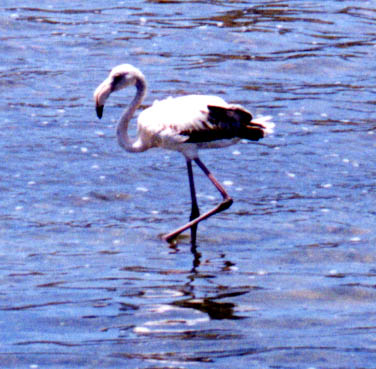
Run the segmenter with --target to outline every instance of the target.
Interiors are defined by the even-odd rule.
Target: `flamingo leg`
[[[211,216],[227,209],[232,205],[233,201],[224,188],[217,180],[214,176],[199,158],[194,159],[196,163],[201,169],[213,184],[220,193],[224,199],[217,206],[205,213],[197,217],[196,217],[186,224],[167,234],[163,236],[163,239],[168,242],[172,241],[175,238],[181,233],[190,228],[197,227],[198,223],[205,219],[209,218]],[[197,210],[198,212],[198,209],[194,186],[191,185],[192,205],[192,212],[194,207],[193,203],[196,202]],[[193,175],[192,168],[190,169],[191,164],[187,164],[190,183],[193,183]]]
[[[189,182],[190,187],[191,201],[192,207],[191,211],[190,220],[191,221],[199,217],[200,214],[196,196],[195,186],[194,181],[192,165],[192,161],[189,159],[187,159],[187,166]],[[196,238],[198,223],[194,224],[196,225],[191,226],[191,241],[192,245],[196,245]]]

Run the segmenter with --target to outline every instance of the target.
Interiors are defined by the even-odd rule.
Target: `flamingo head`
[[[141,81],[146,81],[141,71],[129,64],[122,64],[112,69],[109,75],[96,89],[94,93],[94,98],[96,105],[96,110],[98,118],[101,118],[103,115],[103,111],[105,103],[111,93],[123,89],[127,87],[137,85]]]

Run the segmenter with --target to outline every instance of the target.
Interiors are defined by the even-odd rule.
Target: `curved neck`
[[[128,126],[131,119],[137,109],[142,102],[146,94],[146,83],[144,79],[138,78],[135,85],[137,89],[137,92],[129,107],[122,115],[118,124],[117,129],[117,136],[119,145],[129,152],[141,152],[147,150],[148,146],[144,143],[142,141],[141,137],[137,137],[133,139],[129,137],[128,132]]]

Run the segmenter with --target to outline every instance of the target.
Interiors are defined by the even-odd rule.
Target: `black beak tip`
[[[101,119],[103,115],[103,111],[104,107],[103,105],[99,105],[97,106],[96,107],[96,112],[99,119]]]

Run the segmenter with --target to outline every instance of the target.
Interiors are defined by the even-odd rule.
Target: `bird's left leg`
[[[224,188],[199,158],[195,158],[197,159],[194,159],[196,163],[201,169],[213,184],[223,197],[223,201],[217,207],[213,209],[214,213],[213,214],[217,213],[221,211],[225,210],[231,206],[233,202],[232,198],[230,197]]]

